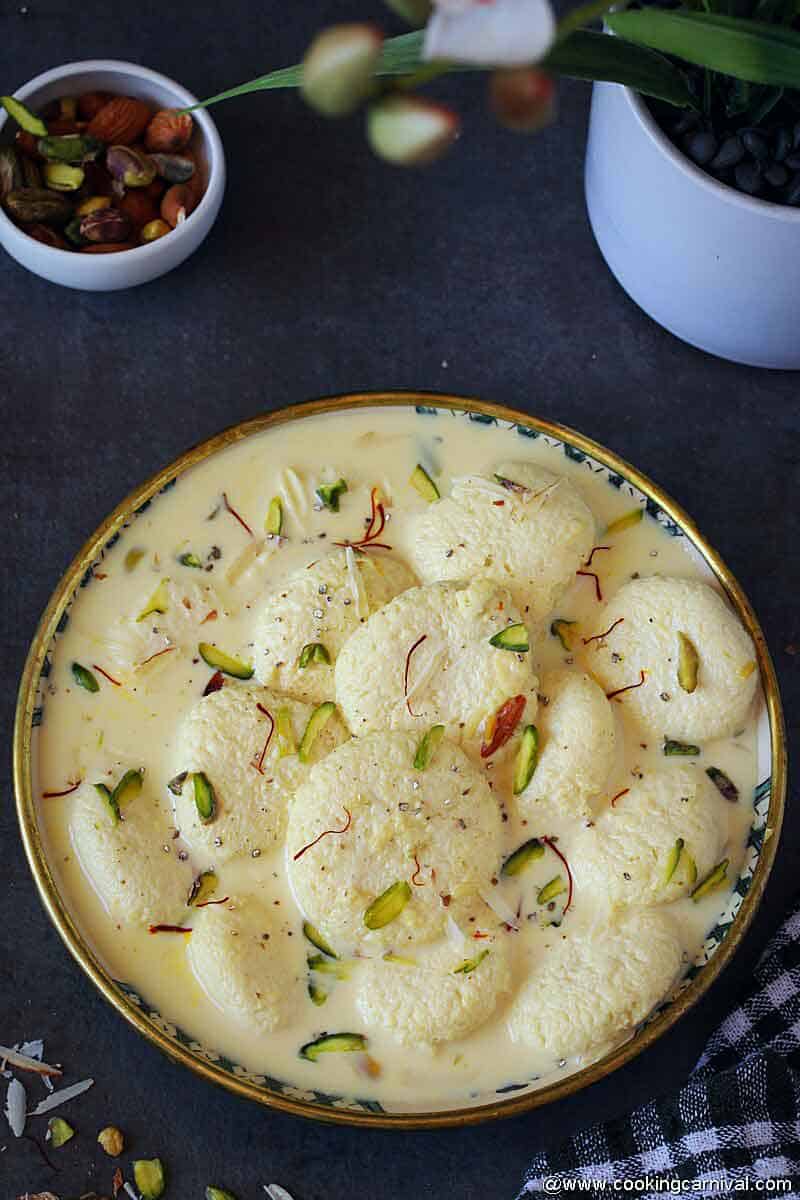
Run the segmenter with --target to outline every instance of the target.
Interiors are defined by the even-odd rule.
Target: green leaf
[[[635,12],[623,12],[609,15],[607,24],[619,37],[735,78],[777,87],[800,88],[800,32],[756,21],[708,13],[668,12],[648,9]]]
[[[662,55],[603,33],[581,30],[572,33],[553,47],[540,65],[545,70],[560,75],[591,81],[605,81],[619,83],[644,94],[682,108],[697,108],[697,102],[682,71]]]

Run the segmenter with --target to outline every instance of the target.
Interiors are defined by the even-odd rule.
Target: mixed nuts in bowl
[[[23,265],[46,278],[68,286],[90,290],[112,290],[133,286],[160,276],[184,260],[204,239],[217,215],[224,190],[226,164],[215,125],[203,110],[194,117],[184,110],[196,102],[191,94],[165,77],[132,64],[110,62],[75,63],[36,78],[12,96],[3,97],[0,112],[0,243]]]

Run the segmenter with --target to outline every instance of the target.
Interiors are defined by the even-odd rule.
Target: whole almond
[[[83,94],[78,97],[78,113],[83,120],[91,121],[104,106],[113,98],[107,93],[96,91]]]
[[[140,138],[151,119],[151,110],[147,104],[140,100],[129,97],[120,96],[114,98],[101,108],[90,121],[86,131],[88,135],[110,144],[130,145]]]
[[[146,194],[146,188],[141,191],[128,191],[118,202],[117,207],[129,216],[135,229],[138,230],[158,217],[159,213],[158,204]]]
[[[190,140],[193,132],[193,122],[189,113],[181,113],[176,110],[165,109],[156,113],[147,127],[145,135],[145,145],[148,151],[168,153],[174,153],[184,148]]]
[[[26,228],[25,232],[31,237],[43,244],[59,249],[66,250],[69,248],[65,240],[57,231],[42,224],[35,224]]]
[[[161,204],[161,217],[174,229],[187,218],[196,205],[196,201],[188,185],[184,184],[171,186],[164,195]]]

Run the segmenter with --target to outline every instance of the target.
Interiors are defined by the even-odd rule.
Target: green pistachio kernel
[[[368,906],[364,913],[364,923],[370,930],[377,930],[387,925],[399,916],[411,898],[412,892],[410,884],[404,880],[400,880],[391,885]]]
[[[73,662],[71,666],[71,671],[76,683],[81,687],[90,693],[97,693],[99,690],[99,684],[97,678],[92,672],[77,662]]]

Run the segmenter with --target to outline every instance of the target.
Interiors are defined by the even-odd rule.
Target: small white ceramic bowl
[[[206,110],[198,110],[192,115],[201,139],[200,149],[207,165],[207,187],[199,205],[181,226],[154,242],[119,253],[88,255],[46,246],[25,234],[0,208],[0,243],[17,262],[45,279],[70,288],[92,291],[113,291],[137,286],[166,274],[192,254],[207,236],[218,214],[225,188],[226,170],[222,144],[214,122]],[[13,94],[36,112],[56,98],[92,91],[105,91],[148,101],[158,108],[184,108],[197,103],[197,98],[171,79],[137,64],[112,60],[91,60],[64,65],[37,76]],[[0,142],[8,142],[7,114],[0,108]]]

